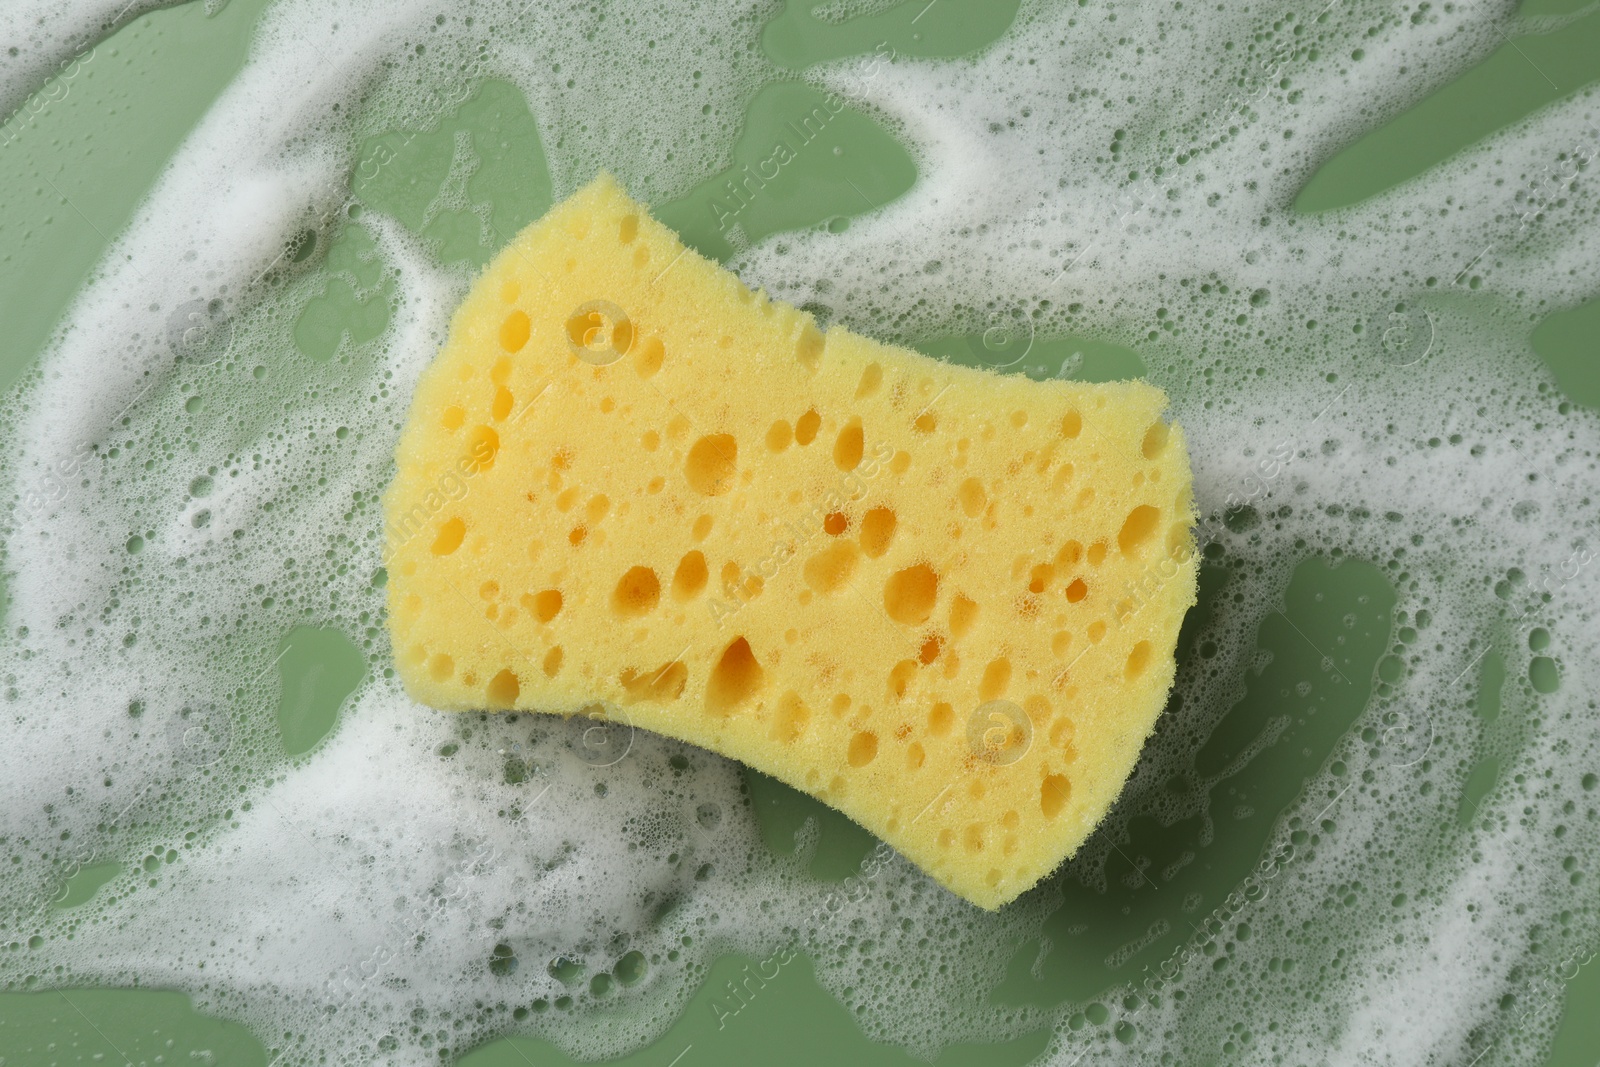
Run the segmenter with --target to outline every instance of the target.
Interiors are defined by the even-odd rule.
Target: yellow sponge
[[[390,628],[400,674],[413,697],[436,708],[602,713],[736,758],[842,810],[968,901],[993,909],[1036,883],[1085,839],[1121,790],[1172,684],[1176,634],[1195,593],[1190,473],[1181,429],[1162,420],[1165,396],[1149,384],[1041,382],[952,366],[834,328],[824,335],[807,314],[768,298],[686,248],[603,175],[519,235],[484,272],[455,316],[446,346],[419,382],[386,504]]]

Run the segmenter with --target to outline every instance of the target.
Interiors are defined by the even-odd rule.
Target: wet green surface
[[[491,80],[465,94],[459,103],[448,93],[437,102],[442,119],[425,128],[395,130],[370,139],[361,145],[351,182],[351,192],[361,205],[389,214],[432,245],[439,263],[483,266],[510,237],[544,213],[551,203],[550,179],[537,124],[520,92],[508,83]],[[466,207],[436,207],[435,202],[453,172],[466,175],[450,193],[458,194]]]
[[[1129,838],[1109,860],[1105,893],[1062,874],[1062,902],[1046,923],[1053,948],[1021,943],[996,1000],[1020,1004],[1087,1002],[1084,1018],[1094,1024],[1093,999],[1197,937],[1188,922],[1241,885],[1281,811],[1328,760],[1395,658],[1394,594],[1380,569],[1362,561],[1304,561],[1256,634],[1267,665],[1239,669],[1243,694],[1203,744],[1162,773],[1165,788],[1208,795],[1212,825],[1134,819]],[[193,124],[237,68],[264,0],[234,0],[212,19],[198,3],[137,20],[81,66],[66,97],[3,130],[0,181],[18,193],[0,207],[0,387],[9,387],[29,366],[83,279]],[[868,115],[787,77],[755,92],[730,170],[705,179],[661,213],[707,254],[726,259],[744,242],[804,227],[841,227],[910,189],[916,175],[906,151]],[[493,82],[473,87],[430,128],[392,131],[361,145],[351,190],[362,207],[392,215],[448,262],[476,266],[549,204],[551,187],[534,117],[515,88]],[[1544,37],[1526,37],[1337,154],[1306,187],[1298,206],[1319,211],[1369,198],[1600,75],[1600,13]],[[719,961],[670,1033],[622,1062],[703,1064],[914,1063],[903,1051],[870,1043],[799,958]],[[54,1063],[268,1063],[264,1042],[236,1026],[195,1013],[182,994],[147,989],[0,994],[0,1053],[5,1066]],[[791,73],[847,55],[956,55],[986,45],[1005,30],[1016,4],[912,0],[848,24],[826,23],[792,0],[761,36],[768,55]],[[292,333],[309,372],[348,345],[378,336],[389,321],[389,291],[359,213],[295,248],[318,279]],[[280,645],[278,727],[286,752],[307,753],[329,732],[367,665],[350,638],[309,619]],[[1096,381],[1139,375],[1145,368],[1136,352],[1094,337],[1035,337],[1019,322],[999,321],[981,335],[923,340],[924,351],[967,364]],[[834,882],[854,872],[875,841],[838,814],[770,779],[750,774],[751,798],[769,848],[787,854],[814,832],[813,877]],[[1574,401],[1600,404],[1600,301],[1553,315],[1533,331],[1534,344]],[[1600,967],[1575,968],[1550,1065],[1591,1067],[1600,1044]],[[1506,679],[1505,656],[1491,651],[1479,666],[1477,708],[1487,738],[1514,737],[1518,726],[1500,713],[1506,684],[1559,685],[1559,649],[1554,643],[1527,679]],[[573,1063],[542,1041],[496,1041],[462,1058],[475,1066]],[[1179,645],[1185,661],[1216,655],[1194,637],[1210,606],[1230,595],[1228,569],[1217,560],[1205,569],[1201,600]],[[1042,1032],[999,1047],[948,1049],[941,1064],[1021,1064],[1036,1058],[1048,1040]],[[85,907],[122,866],[106,860],[70,874],[54,906]],[[484,211],[429,211],[460,152],[472,153],[463,198]],[[1457,816],[1468,823],[1498,774],[1498,757],[1485,754],[1469,772]],[[1315,850],[1326,820],[1295,829],[1298,849]]]
[[[117,862],[109,862],[87,865],[67,880],[65,893],[55,902],[55,906],[62,908],[73,908],[88,902],[102,886],[121,873],[123,866]]]
[[[280,696],[277,718],[282,746],[289,755],[299,755],[311,750],[332,730],[342,705],[366,674],[366,658],[350,639],[338,630],[301,626],[290,632],[281,645],[277,664],[280,677]]]
[[[1554,313],[1545,318],[1533,332],[1532,341],[1535,349],[1553,372],[1566,395],[1575,401],[1593,408],[1600,408],[1600,300],[1594,300],[1573,309]]]
[[[681,199],[656,208],[659,219],[679,232],[685,242],[709,258],[725,259],[741,248],[775,233],[825,223],[842,230],[850,217],[884,206],[910,188],[917,173],[907,152],[884,130],[841,98],[795,82],[777,82],[761,88],[749,105],[745,127],[735,145],[730,168],[703,181]]]
[[[90,990],[0,996],[0,1053],[7,1067],[92,1067],[163,1063],[188,1067],[257,1067],[268,1062],[260,1042],[243,1027],[194,1012],[188,997],[180,993],[148,990]]]

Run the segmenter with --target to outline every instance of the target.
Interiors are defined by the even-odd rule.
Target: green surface
[[[1563,390],[1569,398],[1588,407],[1600,409],[1600,300],[1595,300],[1575,308],[1551,314],[1538,325],[1531,336],[1536,350],[1550,367]]]
[[[277,719],[282,746],[289,755],[300,755],[313,749],[333,728],[340,708],[366,674],[366,659],[353,642],[339,630],[300,626],[291,631],[281,643],[277,663],[280,679],[280,696]]]
[[[1113,869],[1105,895],[1070,886],[1046,930],[1056,948],[1041,960],[1038,943],[1021,944],[996,1000],[1022,1004],[1085,1003],[1074,1024],[1096,1025],[1095,996],[1153,966],[1190,939],[1174,893],[1155,893],[1131,866],[1195,856],[1176,879],[1212,906],[1241,884],[1258,859],[1269,828],[1359,714],[1372,687],[1392,681],[1398,648],[1418,635],[1390,614],[1394,595],[1379,565],[1318,559],[1301,564],[1256,636],[1271,663],[1242,673],[1242,696],[1204,743],[1167,774],[1168,787],[1251,799],[1253,812],[1206,836],[1198,826],[1134,823],[1127,871]],[[138,19],[75,66],[51,101],[0,128],[0,180],[11,193],[0,208],[0,387],[10,387],[30,366],[74,293],[185,135],[238,68],[264,0],[233,0],[210,18],[198,2]],[[662,214],[707,253],[723,257],[768,234],[817,225],[835,229],[903,193],[916,178],[909,158],[889,133],[844,100],[840,109],[789,75],[755,92],[730,170],[707,178]],[[510,85],[481,84],[429,129],[393,131],[362,144],[352,190],[360,206],[394,215],[447,261],[478,264],[550,202],[549,172],[526,103]],[[1510,122],[1600,76],[1600,15],[1592,12],[1551,35],[1508,42],[1483,64],[1336,154],[1304,189],[1297,206],[1314,212],[1360,201],[1411,177]],[[664,1066],[689,1049],[685,1064],[914,1063],[903,1051],[869,1043],[840,1005],[817,987],[806,959],[720,960],[671,1032],[623,1062]],[[0,1052],[4,1065],[131,1062],[267,1064],[264,1043],[237,1026],[197,1015],[182,994],[147,989],[0,994]],[[955,55],[989,43],[1005,30],[1017,4],[915,0],[845,25],[823,23],[792,0],[762,34],[762,47],[789,74],[846,55]],[[387,293],[359,212],[322,232],[295,239],[295,258],[321,274],[292,334],[310,369],[388,324]],[[340,707],[367,667],[351,638],[309,619],[280,644],[278,726],[286,752],[307,753],[336,725]],[[1142,372],[1138,353],[1093,337],[1039,337],[1005,319],[970,337],[924,339],[925,350],[960,362],[1099,381]],[[843,817],[769,779],[751,774],[751,798],[769,848],[792,853],[809,823],[818,835],[811,874],[832,882],[852,873],[875,842]],[[1600,301],[1552,315],[1532,332],[1533,342],[1573,401],[1600,406]],[[1600,1048],[1600,966],[1575,969],[1549,1064],[1591,1067]],[[490,208],[488,232],[471,212],[426,214],[464,131],[477,158],[466,199]],[[461,1059],[478,1067],[572,1062],[543,1041],[494,1041]],[[1283,726],[1295,741],[1267,758],[1238,758],[1267,721],[1286,712],[1278,693],[1301,679],[1316,679]],[[1021,1064],[1036,1058],[1048,1039],[1042,1032],[999,1047],[948,1049],[942,1064]],[[1517,727],[1499,713],[1505,658],[1491,652],[1479,668],[1478,712],[1487,736]],[[1214,560],[1204,570],[1201,601],[1179,646],[1185,658],[1216,655],[1192,635],[1212,605],[1231,595],[1227,567]],[[83,907],[120,868],[107,860],[71,873],[55,906]],[[1499,763],[1486,757],[1471,770],[1457,813],[1465,824],[1494,782]],[[776,159],[780,140],[794,157],[752,184],[735,214],[727,184]],[[1113,970],[1106,951],[1148,929],[1161,931]],[[1324,670],[1322,653],[1347,611],[1357,620]],[[1315,850],[1321,825],[1298,828],[1298,848]],[[1247,508],[1228,518],[1240,527],[1262,519]],[[1535,688],[1560,684],[1551,661]]]
[[[730,168],[701,182],[683,198],[655,209],[659,219],[679,232],[685,242],[710,258],[725,259],[737,250],[777,232],[813,225],[821,218],[837,231],[847,226],[849,217],[887,204],[911,187],[917,172],[907,152],[883,130],[841,98],[796,82],[776,82],[763,87],[750,102],[745,127],[735,144]]]

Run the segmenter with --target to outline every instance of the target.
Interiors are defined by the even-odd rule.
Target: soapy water
[[[1306,556],[1372,564],[1395,587],[1394,635],[1373,679],[1343,677],[1340,648],[1321,648],[1323,685],[1371,685],[1367,711],[1275,823],[1259,863],[1225,900],[1184,909],[1193,934],[1088,1007],[992,1004],[1016,947],[1036,939],[1063,892],[1057,877],[995,915],[979,913],[882,849],[839,887],[804,875],[814,833],[789,857],[763,847],[736,766],[696,749],[598,719],[437,714],[408,701],[394,676],[383,630],[381,493],[415,378],[438,348],[471,270],[350,190],[364,137],[430,126],[488,77],[516,84],[539,124],[557,198],[607,167],[640,198],[662,204],[725,165],[745,99],[774,72],[754,44],[774,5],[721,7],[286,1],[267,11],[249,61],[181,150],[5,412],[5,476],[12,489],[0,814],[0,980],[13,990],[133,982],[188,990],[200,1009],[247,1022],[282,1062],[436,1062],[499,1033],[538,1033],[586,1057],[622,1053],[664,1031],[718,955],[804,952],[869,1035],[920,1053],[1054,1026],[1046,1061],[1537,1062],[1555,1026],[1561,985],[1600,943],[1590,869],[1600,857],[1595,416],[1564,401],[1526,342],[1535,319],[1594,294],[1600,99],[1582,90],[1368,203],[1307,218],[1289,206],[1320,160],[1492,50],[1511,27],[1508,4],[1345,3],[1207,10],[1137,4],[1026,4],[1003,39],[964,60],[916,60],[885,49],[804,72],[893,130],[920,169],[909,193],[852,221],[758,241],[730,264],[748,283],[887,341],[970,333],[992,365],[1043,376],[1034,338],[1088,333],[1138,347],[1189,434],[1207,562],[1229,575],[1198,635],[1211,654],[1183,658],[1174,700],[1115,813],[1066,868],[1066,881],[1101,886],[1134,818],[1209,818],[1207,791],[1164,788],[1259,670],[1253,636]],[[277,640],[307,618],[358,636],[370,670],[329,737],[304,759],[285,758],[271,722]],[[292,350],[293,318],[316,291],[303,249],[356,219],[370,237],[367,291],[388,304],[387,326],[312,366]],[[106,22],[111,4],[20,4],[16,18],[51,12],[39,54],[66,60]],[[123,871],[76,909],[51,907],[74,870],[115,860]],[[1472,710],[1490,647],[1505,650],[1504,708],[1488,726]],[[473,214],[462,156],[436,206]],[[1467,777],[1488,759],[1499,767],[1492,790],[1475,797]],[[1154,930],[1117,951],[1132,960],[1166,933]],[[504,242],[492,212],[476,213],[487,244]]]

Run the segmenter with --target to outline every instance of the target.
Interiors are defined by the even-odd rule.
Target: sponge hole
[[[849,541],[839,541],[816,553],[807,560],[803,568],[803,577],[809,587],[819,593],[830,593],[846,585],[856,570],[860,554],[855,544]]]
[[[1133,647],[1128,656],[1125,668],[1125,677],[1131,681],[1136,679],[1142,675],[1150,664],[1152,648],[1148,641],[1140,641]]]
[[[625,245],[631,243],[637,235],[639,220],[638,215],[630,213],[621,219],[618,229],[618,238],[620,243]]]
[[[854,418],[840,432],[836,438],[833,455],[836,466],[842,471],[853,471],[860,463],[864,450],[864,435],[860,418]]]
[[[1081,602],[1088,595],[1088,587],[1082,578],[1076,578],[1068,586],[1065,594],[1067,600],[1072,603]]]
[[[864,399],[874,394],[880,386],[882,379],[882,367],[876,362],[870,364],[864,369],[855,394],[856,399]]]
[[[987,503],[986,493],[982,483],[978,478],[972,477],[963,481],[958,490],[958,495],[962,511],[969,517],[976,517],[982,513]]]
[[[687,668],[681,661],[673,661],[651,671],[641,672],[633,668],[626,668],[619,674],[619,680],[631,701],[647,699],[662,701],[674,700],[681,696],[687,681]]]
[[[652,337],[642,342],[634,356],[634,367],[639,377],[643,379],[651,378],[660,370],[664,360],[664,345],[660,339]]]
[[[616,321],[612,324],[610,343],[611,348],[619,355],[625,355],[630,351],[634,338],[634,331],[630,321],[624,318]]]
[[[442,524],[430,550],[434,555],[443,556],[454,553],[460,546],[464,538],[466,528],[465,521],[456,516]]]
[[[862,551],[870,558],[880,558],[888,549],[896,528],[897,521],[895,513],[889,508],[880,506],[869,510],[863,517],[861,524],[860,539]]]
[[[672,581],[672,593],[677,600],[688,600],[699,594],[706,585],[708,578],[708,568],[703,554],[697,550],[693,550],[683,556],[679,562]]]
[[[808,446],[815,438],[821,424],[821,417],[815,410],[811,409],[802,414],[796,422],[794,430],[794,440],[801,446]]]
[[[904,699],[917,672],[918,665],[916,661],[908,659],[899,662],[891,669],[887,684],[887,691],[891,697],[897,700]]]
[[[643,566],[636,566],[629,569],[619,581],[613,592],[612,607],[616,614],[623,617],[637,617],[653,611],[659,602],[660,584],[654,570]]]
[[[451,656],[443,653],[434,655],[429,662],[429,675],[436,682],[447,682],[454,674],[454,662]]]
[[[550,678],[554,678],[559,672],[562,666],[564,655],[562,646],[555,646],[548,651],[543,660],[542,667],[543,673]]]
[[[1168,425],[1161,421],[1157,421],[1148,428],[1142,442],[1141,451],[1146,459],[1154,460],[1159,457],[1166,447],[1170,432]]]
[[[928,729],[930,734],[937,737],[944,737],[951,733],[954,723],[954,711],[952,705],[946,702],[937,702],[930,711],[928,718]]]
[[[824,336],[813,322],[808,321],[804,326],[796,342],[795,351],[796,359],[809,370],[815,371],[820,364],[825,344]]]
[[[503,669],[494,676],[488,684],[486,694],[492,708],[513,708],[520,692],[520,683],[515,673],[508,669]]]
[[[833,512],[825,516],[823,523],[824,531],[831,536],[838,536],[842,534],[848,529],[849,523],[848,517],[841,512]]]
[[[523,598],[523,605],[542,623],[550,623],[561,610],[563,600],[562,594],[557,590],[549,589]]]
[[[1051,564],[1045,563],[1034,567],[1030,576],[1029,591],[1033,593],[1043,593],[1053,579],[1054,575],[1054,568]]]
[[[1063,417],[1061,425],[1061,437],[1071,440],[1078,437],[1082,429],[1082,416],[1076,409],[1069,409]]]
[[[783,452],[794,438],[794,432],[788,421],[780,419],[772,423],[768,430],[765,438],[768,449],[775,453]]]
[[[586,348],[591,344],[601,339],[604,331],[604,318],[599,311],[585,309],[569,318],[566,323],[566,329],[570,342],[579,348]]]
[[[863,731],[855,734],[852,738],[848,747],[847,759],[850,766],[857,769],[867,766],[875,759],[878,749],[878,737],[871,732]]]
[[[476,427],[468,433],[466,464],[470,472],[474,474],[482,473],[492,468],[500,445],[498,432],[487,426],[481,425]]]
[[[773,719],[770,734],[773,739],[785,744],[792,744],[802,736],[810,719],[810,712],[796,692],[788,691],[778,702]]]
[[[765,672],[755,657],[745,637],[739,636],[727,646],[713,668],[708,682],[705,701],[707,711],[717,716],[725,716],[760,691],[765,682]]]
[[[519,309],[513,311],[503,320],[499,332],[499,340],[502,348],[509,353],[516,353],[526,345],[531,333],[531,323],[527,314]]]
[[[963,594],[958,593],[951,604],[950,619],[952,637],[958,638],[963,637],[971,628],[978,614],[978,604]]]
[[[496,421],[504,421],[511,413],[514,403],[514,397],[510,390],[503,385],[496,388],[491,405],[491,416]]]
[[[1071,719],[1063,717],[1053,722],[1049,731],[1049,740],[1053,746],[1064,749],[1070,746],[1075,735],[1075,726]]]
[[[1045,819],[1055,819],[1065,807],[1070,797],[1070,781],[1063,775],[1047,775],[1040,785],[1040,810]]]
[[[938,579],[933,569],[925,564],[917,564],[894,573],[887,581],[884,593],[885,610],[895,621],[908,625],[920,625],[930,617],[936,602]]]
[[[1160,509],[1149,505],[1141,505],[1131,511],[1118,536],[1118,546],[1125,556],[1139,555],[1155,531],[1161,516]]]
[[[706,496],[723,495],[733,488],[737,459],[737,440],[730,434],[713,434],[701,437],[689,450],[684,470],[690,486],[697,492]]]
[[[986,702],[1000,698],[1008,688],[1012,673],[1012,665],[1007,657],[999,657],[989,663],[984,672],[980,685],[979,694],[981,700]]]

